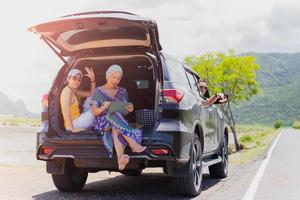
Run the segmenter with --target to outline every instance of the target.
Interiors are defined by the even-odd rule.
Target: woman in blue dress
[[[124,118],[122,114],[118,112],[110,113],[108,110],[112,102],[119,101],[123,101],[128,102],[128,95],[126,89],[118,86],[119,83],[122,78],[123,74],[122,68],[118,65],[115,64],[110,66],[106,73],[106,83],[103,85],[95,89],[92,99],[93,103],[92,109],[93,113],[96,117],[94,121],[94,126],[95,130],[101,133],[103,137],[103,142],[106,149],[110,158],[112,157],[113,153],[113,148],[115,148],[118,160],[118,164],[119,170],[124,170],[129,161],[129,156],[126,154],[124,154],[124,149],[128,144],[132,151],[136,153],[140,153],[144,151],[147,147],[141,145],[142,135],[141,130],[132,128]],[[132,104],[129,104],[126,108],[127,112],[132,112],[134,108]]]

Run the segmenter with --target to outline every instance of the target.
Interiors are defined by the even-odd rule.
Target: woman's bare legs
[[[112,129],[113,137],[114,144],[118,160],[118,164],[119,170],[123,170],[125,168],[129,161],[129,156],[126,154],[124,154],[124,147],[122,143],[120,141],[118,137],[118,131],[116,129]]]
[[[128,143],[132,151],[136,153],[140,153],[144,151],[146,148],[146,146],[143,146],[134,141],[133,139],[125,135],[122,135],[124,138]]]

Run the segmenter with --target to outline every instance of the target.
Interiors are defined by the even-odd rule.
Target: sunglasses
[[[80,77],[72,76],[72,80],[80,82],[82,81],[82,78]]]
[[[201,90],[202,89],[207,89],[207,87],[203,86],[199,86]]]

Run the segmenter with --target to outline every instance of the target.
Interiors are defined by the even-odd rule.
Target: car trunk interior
[[[134,111],[125,116],[125,119],[134,126],[138,125],[142,125],[142,132],[148,132],[153,128],[155,121],[155,108],[156,90],[155,69],[150,59],[145,55],[137,55],[133,56],[103,57],[95,57],[81,58],[76,61],[73,68],[78,68],[85,74],[84,67],[91,67],[95,73],[96,87],[101,86],[106,83],[105,72],[112,64],[117,64],[121,66],[123,71],[123,76],[119,84],[120,87],[127,89],[129,100],[134,106]],[[75,139],[87,138],[92,139],[100,137],[100,134],[96,132],[93,128],[87,130],[81,133],[73,134],[65,134],[62,115],[60,114],[58,122],[60,122],[59,126],[61,130],[60,132],[60,136],[69,137]],[[90,78],[84,77],[80,86],[80,90],[90,90]],[[82,97],[81,104],[86,100]]]

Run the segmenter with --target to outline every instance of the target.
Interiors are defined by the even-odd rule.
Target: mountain
[[[20,101],[15,102],[8,98],[4,93],[0,92],[0,115],[11,115],[21,117],[32,117],[35,115],[28,111],[23,101],[19,100]]]
[[[259,94],[254,97],[249,101],[236,106],[234,106],[234,112],[238,123],[253,124],[253,123],[272,124],[277,120],[282,120],[286,122],[286,124],[290,124],[295,120],[300,120],[300,53],[249,53],[245,55],[250,55],[256,57],[256,62],[261,65],[261,69],[257,76],[257,79],[261,88]]]

